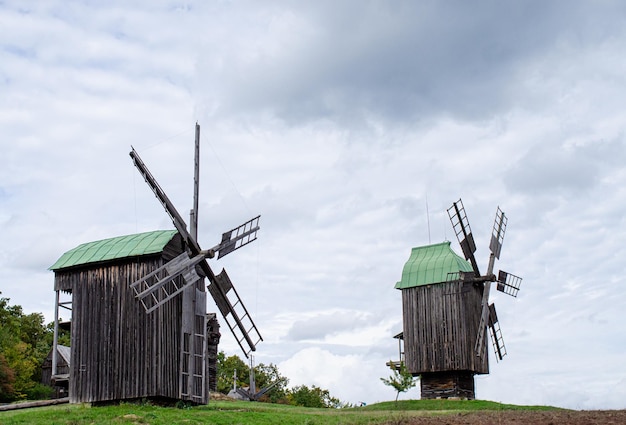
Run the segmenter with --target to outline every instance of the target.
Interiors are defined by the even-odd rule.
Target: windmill
[[[481,275],[474,254],[476,247],[467,216],[461,199],[458,200],[447,211],[457,238],[466,260],[470,261],[473,271],[473,276],[464,277],[464,281],[483,286],[478,336],[474,348],[477,356],[482,356],[482,347],[488,327],[490,331],[493,348],[498,360],[502,360],[506,353],[505,347],[494,304],[489,304],[489,294],[492,282],[497,282],[496,290],[516,298],[522,279],[510,273],[500,270],[497,277],[493,273],[495,262],[500,256],[508,219],[503,211],[497,207],[490,243],[490,255],[486,275]]]
[[[260,216],[255,217],[239,226],[223,233],[220,242],[208,250],[202,250],[197,240],[199,171],[199,127],[196,123],[196,134],[194,180],[194,207],[191,211],[191,228],[189,232],[185,222],[133,147],[130,155],[136,167],[165,209],[182,239],[185,250],[169,262],[133,282],[130,286],[147,313],[151,313],[182,293],[183,311],[195,311],[195,317],[185,315],[182,326],[180,387],[184,396],[201,393],[200,388],[205,388],[206,370],[206,295],[202,283],[204,277],[209,280],[208,289],[226,323],[246,357],[256,350],[256,345],[263,339],[224,268],[219,274],[215,274],[207,262],[207,258],[221,258],[256,240]]]
[[[409,259],[404,266],[401,280],[394,286],[402,291],[403,319],[403,332],[396,336],[400,342],[400,359],[414,376],[420,376],[421,398],[474,398],[474,375],[489,373],[486,338],[487,328],[491,333],[493,346],[498,362],[507,354],[494,305],[488,303],[491,283],[497,281],[497,289],[516,298],[521,282],[521,278],[501,270],[496,277],[493,273],[495,261],[500,257],[507,219],[498,206],[490,244],[491,253],[486,275],[481,275],[474,254],[476,247],[467,216],[461,199],[448,209],[449,217],[466,259],[452,251],[449,241],[441,243],[413,248]],[[391,362],[390,366],[397,366],[399,362]]]

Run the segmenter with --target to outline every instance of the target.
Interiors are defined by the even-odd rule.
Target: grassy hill
[[[339,409],[316,409],[272,404],[228,401],[211,401],[208,406],[199,406],[186,408],[162,407],[149,404],[122,404],[117,406],[93,407],[86,405],[61,405],[4,412],[0,412],[0,423],[7,425],[20,424],[65,424],[69,425],[90,424],[133,424],[170,425],[182,423],[187,424],[204,424],[208,423],[221,425],[240,424],[253,424],[257,425],[270,424],[389,424],[410,423],[419,417],[425,418],[462,412],[527,410],[532,411],[546,411],[558,409],[542,406],[517,406],[477,400],[470,401],[450,400],[409,400],[397,402],[385,402],[357,408]]]
[[[440,400],[401,400],[396,403],[392,401],[379,403],[366,406],[360,409],[378,411],[378,410],[395,411],[490,411],[513,410],[538,411],[549,410],[554,410],[559,408],[547,406],[523,406],[508,404],[504,404],[490,401],[480,400],[452,400],[442,399]]]

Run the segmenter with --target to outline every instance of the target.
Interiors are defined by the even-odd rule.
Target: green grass
[[[97,424],[148,424],[152,425],[197,424],[237,425],[253,424],[257,425],[272,424],[298,425],[331,424],[381,424],[400,423],[409,417],[437,415],[467,411],[520,410],[550,410],[555,408],[540,406],[518,406],[478,400],[469,401],[451,400],[408,400],[397,402],[385,402],[359,408],[339,409],[318,409],[261,403],[218,401],[211,401],[208,406],[199,406],[182,409],[156,406],[148,404],[122,404],[118,406],[92,407],[85,405],[61,405],[0,412],[0,423],[5,425],[30,424],[55,424],[62,425]]]

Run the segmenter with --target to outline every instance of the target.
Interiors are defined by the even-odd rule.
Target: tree
[[[29,394],[39,381],[33,379],[37,372],[38,360],[32,356],[31,346],[22,341],[20,341],[15,344],[7,348],[3,353],[7,361],[9,368],[14,372],[15,380],[13,384],[14,393],[13,395],[15,399],[22,400],[29,398]]]
[[[0,400],[8,401],[46,397],[52,389],[41,386],[41,366],[52,345],[52,326],[44,326],[44,317],[41,313],[24,314],[21,306],[10,306],[8,298],[0,298]]]
[[[273,384],[273,387],[258,400],[264,402],[276,403],[287,402],[287,385],[289,381],[286,377],[282,376],[279,371],[277,366],[272,363],[268,365],[261,363],[255,367],[255,379],[257,390],[258,391]]]
[[[386,385],[390,386],[396,390],[396,396],[395,401],[397,404],[398,397],[401,392],[405,392],[416,385],[414,378],[411,374],[406,367],[402,361],[398,368],[394,367],[392,362],[390,362],[393,373],[389,378],[380,378],[382,382]]]
[[[217,358],[217,389],[219,393],[228,394],[233,388],[235,369],[237,376],[237,387],[249,386],[249,368],[238,356],[234,355],[227,357],[223,351],[219,351]]]
[[[329,391],[315,386],[310,388],[305,385],[298,386],[292,389],[287,388],[289,380],[280,374],[277,366],[271,363],[267,365],[261,363],[255,367],[255,380],[257,392],[273,384],[275,385],[258,400],[262,402],[279,403],[308,407],[319,407],[336,408],[346,406],[338,399],[330,395]],[[226,394],[233,388],[234,371],[237,370],[237,387],[249,386],[249,366],[236,355],[228,356],[221,350],[217,356],[217,386],[219,392]]]
[[[235,369],[237,372],[237,388],[251,385],[249,380],[250,369],[248,365],[236,355],[228,356],[221,350],[217,356],[217,391],[227,395],[233,388]],[[263,395],[260,401],[273,403],[286,402],[288,379],[280,374],[277,366],[271,363],[268,365],[261,363],[255,367],[255,377],[256,389],[258,391],[276,382],[270,391]]]
[[[13,399],[14,390],[13,385],[15,381],[14,371],[10,368],[3,354],[0,353],[0,402],[4,402],[9,401]]]
[[[331,396],[328,390],[322,389],[314,385],[310,388],[305,385],[301,385],[293,388],[288,395],[289,404],[306,407],[323,408],[336,408],[341,407],[341,403],[339,399]]]

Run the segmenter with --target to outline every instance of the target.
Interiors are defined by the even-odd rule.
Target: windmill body
[[[186,330],[182,324],[193,318],[199,321],[195,334],[204,335],[205,306],[190,311],[183,308],[182,296],[148,315],[128,284],[144,274],[165,264],[183,251],[182,238],[175,230],[150,232],[85,243],[63,254],[51,268],[55,272],[54,290],[68,293],[71,297],[71,334],[69,385],[69,395],[71,403],[112,401],[148,397],[187,400],[197,402],[206,401],[207,392],[199,387],[196,394],[189,394],[181,388],[181,351],[182,335]],[[195,290],[202,293],[202,286],[197,285]]]
[[[443,243],[413,248],[409,259],[403,268],[402,279],[394,286],[402,291],[404,358],[405,365],[410,372],[421,377],[422,398],[455,397],[474,398],[473,375],[489,373],[487,355],[476,356],[474,348],[481,311],[482,289],[458,280],[459,272],[471,272],[471,267],[464,259],[452,251],[449,241]],[[480,349],[486,354],[486,343]]]
[[[510,295],[516,295],[521,279],[502,271],[497,279],[491,272],[496,257],[500,252],[506,219],[499,209],[491,246],[492,252],[487,275],[481,276],[473,253],[476,249],[463,206],[460,200],[449,211],[452,223],[465,256],[461,257],[452,250],[449,242],[413,248],[409,259],[405,264],[401,279],[394,287],[402,291],[403,331],[398,337],[404,341],[404,350],[400,349],[401,360],[414,376],[420,376],[421,396],[425,399],[453,397],[471,399],[475,398],[474,375],[489,373],[487,333],[489,328],[492,337],[491,341],[498,360],[506,354],[494,306],[487,304],[491,280],[498,281],[498,289]]]

